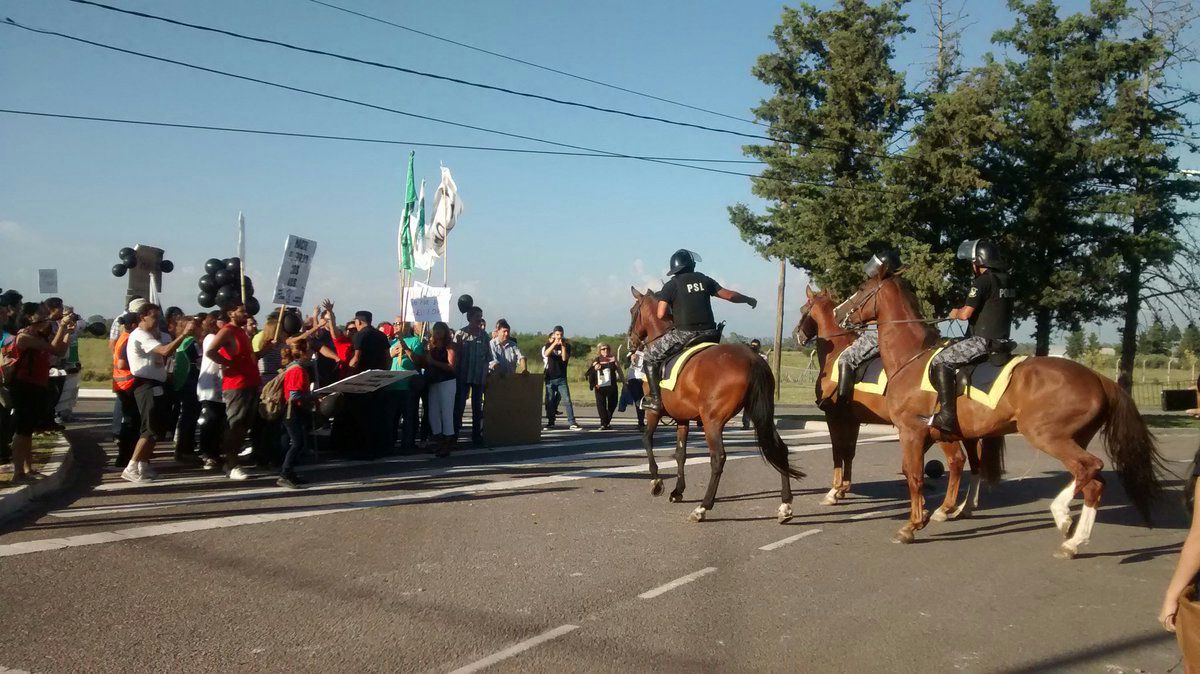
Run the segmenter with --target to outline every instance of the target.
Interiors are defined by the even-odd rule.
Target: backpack
[[[286,373],[293,366],[289,366],[268,381],[261,391],[258,411],[260,416],[267,421],[276,421],[283,418],[287,402],[284,398],[284,378]]]

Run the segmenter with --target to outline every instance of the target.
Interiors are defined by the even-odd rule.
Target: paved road
[[[727,431],[731,454],[711,520],[697,525],[686,520],[708,481],[707,458],[695,447],[685,504],[650,497],[644,461],[633,432],[556,432],[534,447],[463,452],[445,461],[423,455],[367,464],[320,463],[305,472],[316,484],[301,493],[277,489],[269,477],[242,483],[164,464],[160,483],[136,487],[98,469],[105,434],[100,403],[88,403],[81,429],[71,431],[85,459],[83,481],[76,491],[0,531],[0,668],[36,671],[260,670],[265,671],[583,671],[1168,671],[1178,660],[1172,640],[1155,625],[1156,607],[1184,533],[1179,506],[1162,508],[1155,530],[1140,527],[1115,478],[1111,480],[1092,543],[1072,562],[1051,558],[1060,540],[1048,512],[1049,499],[1066,483],[1065,473],[1018,438],[1010,438],[1007,480],[983,493],[985,508],[970,520],[930,525],[910,547],[889,542],[907,512],[894,435],[871,434],[860,445],[854,497],[842,506],[821,507],[829,463],[826,434],[817,430],[785,431],[795,461],[811,475],[799,485],[792,522],[777,524],[778,478],[757,456],[748,433]],[[1179,473],[1197,446],[1195,430],[1162,431],[1162,449]]]

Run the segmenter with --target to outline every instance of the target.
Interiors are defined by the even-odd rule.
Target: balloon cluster
[[[112,274],[116,277],[123,277],[129,269],[132,269],[137,266],[137,255],[135,249],[128,247],[123,247],[118,253],[120,262],[112,267]],[[163,259],[159,267],[162,273],[169,273],[173,271],[174,265],[172,261]]]
[[[196,300],[202,308],[208,309],[215,306],[224,311],[228,310],[241,300],[241,263],[238,257],[223,259],[212,258],[205,262],[205,275],[201,276],[198,283],[200,292]],[[244,280],[246,296],[245,305],[247,313],[255,316],[261,309],[259,301],[254,297],[254,287],[251,278],[246,276]]]

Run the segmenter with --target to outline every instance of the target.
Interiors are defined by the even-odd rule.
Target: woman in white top
[[[219,465],[220,450],[225,428],[225,405],[222,395],[222,367],[217,363],[203,354],[201,361],[197,390],[201,406],[201,410],[198,422],[199,432],[199,447],[205,470],[215,470]],[[203,337],[201,353],[206,354],[216,338],[216,334],[226,322],[222,311],[211,311],[202,323],[201,333]]]
[[[645,413],[639,404],[644,395],[644,388],[643,383],[646,379],[641,350],[629,354],[628,365],[626,369],[625,386],[621,396],[621,403],[618,409],[623,412],[627,405],[633,405],[636,411],[638,422],[638,430],[645,430]]]

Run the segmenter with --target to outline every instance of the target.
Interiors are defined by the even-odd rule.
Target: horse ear
[[[630,290],[631,290],[632,295],[635,300],[641,299],[642,293],[637,290],[636,287],[631,286]]]
[[[806,293],[806,297],[811,300],[814,296],[813,289],[812,291],[811,285],[807,284],[805,289]]]

